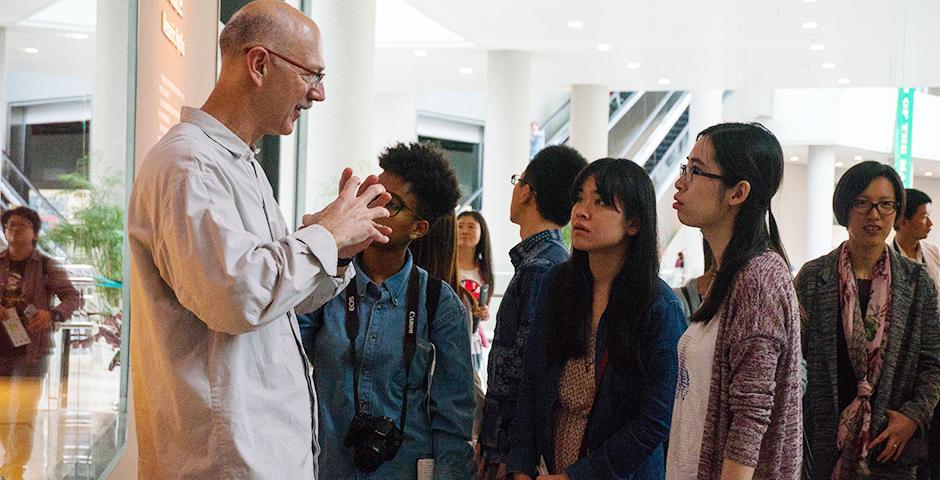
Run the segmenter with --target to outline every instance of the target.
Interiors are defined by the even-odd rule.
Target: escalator
[[[656,190],[660,245],[667,246],[681,226],[671,208],[672,198],[673,184],[678,175],[679,165],[691,149],[693,142],[689,128],[689,107],[691,98],[689,93],[680,91],[654,92],[637,91],[633,92],[614,92],[610,94],[608,153],[611,157],[631,159],[642,165],[649,175]],[[563,144],[568,142],[570,127],[570,100],[568,100],[543,124],[548,144]]]

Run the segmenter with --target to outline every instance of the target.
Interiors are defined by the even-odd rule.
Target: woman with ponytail
[[[885,241],[905,203],[905,189],[896,172],[890,166],[869,160],[851,167],[839,181],[834,191],[833,210],[840,225],[847,227],[848,239],[831,253],[807,263],[796,278],[796,288],[804,314],[803,348],[808,374],[805,419],[807,438],[813,455],[811,469],[819,478],[846,479],[913,479],[916,466],[926,461],[925,433],[940,394],[940,330],[938,324],[936,289],[924,266],[899,256]]]
[[[802,420],[800,390],[800,316],[788,262],[771,209],[771,200],[782,182],[784,164],[781,146],[772,133],[759,124],[730,123],[711,126],[700,133],[677,182],[674,207],[682,224],[700,228],[713,253],[717,272],[678,347],[679,368],[667,461],[667,479],[799,479],[802,445]]]

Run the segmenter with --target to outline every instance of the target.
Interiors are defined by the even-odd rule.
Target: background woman
[[[940,394],[940,335],[938,328],[936,289],[924,266],[901,257],[886,244],[886,238],[905,202],[903,183],[891,167],[870,160],[851,167],[837,183],[833,200],[834,217],[848,230],[848,240],[830,253],[807,263],[796,278],[796,287],[804,314],[803,351],[807,364],[808,382],[806,401],[805,424],[813,459],[812,470],[815,475],[840,479],[871,478],[914,478],[915,467],[926,460],[924,436]]]
[[[460,283],[464,288],[472,294],[477,302],[477,309],[474,309],[472,331],[476,336],[472,340],[471,346],[474,357],[474,366],[479,372],[482,362],[483,348],[487,346],[486,338],[479,326],[480,322],[489,319],[488,307],[494,287],[494,278],[491,247],[488,228],[484,218],[478,211],[466,211],[457,216],[457,270]]]

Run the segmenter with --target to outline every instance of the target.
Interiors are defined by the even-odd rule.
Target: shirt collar
[[[405,293],[405,290],[413,264],[412,256],[409,250],[406,250],[406,257],[403,267],[399,271],[389,278],[381,285],[377,285],[372,281],[361,267],[360,258],[357,254],[353,261],[355,266],[356,274],[355,278],[357,291],[360,297],[365,297],[369,285],[375,285],[376,289],[380,290],[384,286],[390,293],[393,298],[402,298]]]
[[[246,157],[251,158],[260,151],[256,148],[253,148],[248,145],[219,120],[203,110],[184,106],[181,111],[181,122],[191,123],[201,129],[208,137],[239,158]]]
[[[538,253],[541,249],[539,248],[542,244],[554,241],[562,244],[562,236],[560,230],[556,229],[542,231],[527,238],[512,248],[509,253],[513,265],[517,267],[522,262]]]

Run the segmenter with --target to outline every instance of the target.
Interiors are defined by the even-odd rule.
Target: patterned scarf
[[[862,316],[858,299],[858,288],[852,268],[849,250],[844,243],[841,248],[839,263],[839,282],[841,318],[850,361],[858,382],[856,398],[841,412],[837,436],[837,446],[840,450],[840,456],[832,475],[832,480],[847,479],[868,475],[868,448],[871,419],[871,397],[880,377],[883,359],[883,349],[887,335],[891,308],[890,261],[887,247],[873,268],[870,299],[866,311]]]

